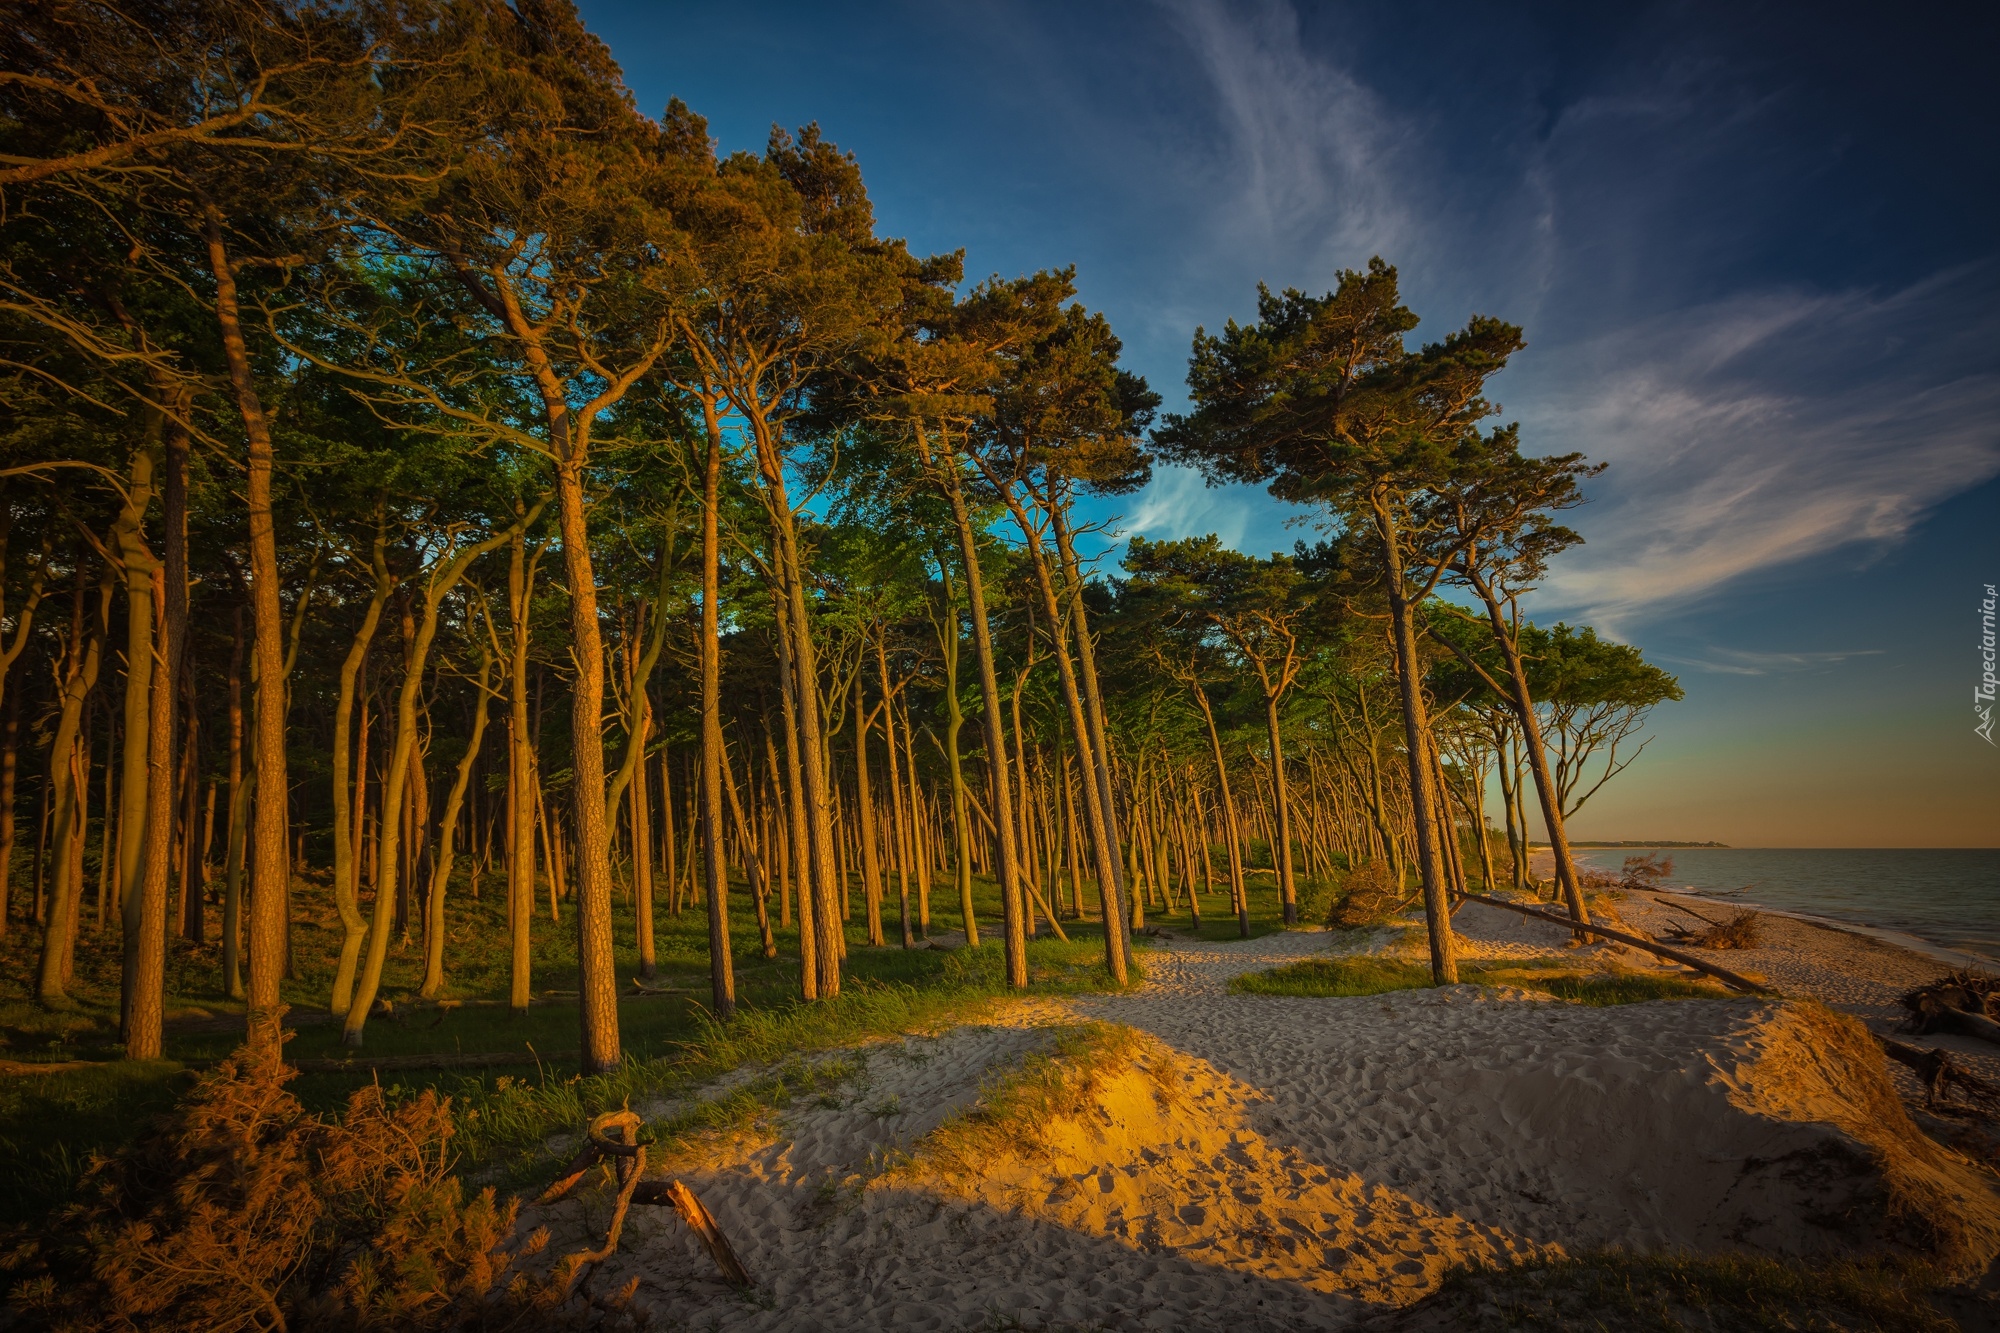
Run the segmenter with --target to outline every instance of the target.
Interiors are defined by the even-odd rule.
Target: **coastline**
[[[1756,884],[1726,891],[1682,883],[1661,885],[1647,892],[1670,893],[1700,901],[1804,921],[1830,930],[1849,932],[1921,954],[1954,968],[1973,968],[2000,971],[2000,941],[1981,940],[1971,945],[1936,938],[1909,924],[1887,924],[1864,913],[1846,914],[1794,904],[1780,905],[1752,896],[1738,896],[1755,892]],[[1979,849],[1886,849],[1752,848],[1707,849],[1656,847],[1672,856],[1690,850],[1722,850],[1752,854],[1796,852],[1975,851]],[[1546,845],[1532,846],[1530,864],[1533,875],[1544,880],[1553,878],[1553,855]],[[1603,873],[1617,874],[1617,866],[1587,859],[1590,852],[1622,851],[1626,848],[1578,848],[1579,860]],[[1885,905],[1884,911],[1893,912],[1894,907]]]

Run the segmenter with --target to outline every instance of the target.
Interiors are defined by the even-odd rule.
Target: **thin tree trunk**
[[[247,437],[246,495],[254,653],[257,663],[255,746],[258,780],[251,852],[250,959],[246,1034],[253,1059],[275,1062],[282,1058],[280,982],[285,964],[289,878],[284,636],[272,502],[273,447],[269,424],[255,386],[248,349],[241,327],[235,271],[225,252],[218,214],[211,207],[205,220],[209,265],[216,283],[215,308],[233,391]]]
[[[73,606],[69,659],[71,664],[64,680],[54,738],[49,748],[50,853],[55,865],[45,914],[45,931],[38,972],[37,999],[47,1007],[67,1006],[67,968],[73,945],[74,922],[81,887],[71,849],[78,805],[71,773],[84,703],[95,684],[101,663],[105,624],[113,586],[109,569],[100,588],[100,615],[87,632],[84,625],[82,572],[80,568]],[[89,634],[80,650],[77,641]]]
[[[148,808],[148,746],[150,738],[150,696],[154,677],[156,608],[153,603],[156,560],[145,540],[144,526],[162,450],[163,414],[149,414],[146,444],[134,453],[125,503],[113,527],[113,540],[126,595],[126,675],[123,706],[124,751],[120,786],[118,892],[122,923],[120,1029],[128,1032],[139,964],[138,949],[143,927],[140,897]]]
[[[1401,542],[1386,500],[1378,496],[1374,502],[1374,515],[1384,561],[1408,761],[1409,791],[1424,899],[1434,985],[1455,984],[1458,980],[1454,938],[1445,893],[1444,872],[1436,837],[1435,800],[1428,761],[1429,726],[1422,694],[1421,666],[1416,647],[1412,614],[1404,579]]]
[[[19,688],[7,690],[4,708],[4,722],[0,722],[0,939],[8,932],[12,909],[12,875],[16,837],[16,798],[20,721]],[[0,668],[0,678],[13,666],[11,662]],[[107,801],[107,817],[111,807]]]
[[[701,802],[703,867],[709,942],[712,1008],[716,1019],[729,1019],[735,1012],[735,984],[727,908],[727,871],[723,856],[723,766],[726,761],[721,724],[719,610],[719,489],[722,464],[722,439],[713,397],[705,399],[707,442],[703,486],[702,533],[701,688],[702,693]]]
[[[370,601],[340,669],[337,687],[331,760],[333,828],[333,898],[342,929],[341,945],[329,999],[329,1013],[344,1017],[351,1001],[357,964],[368,927],[359,910],[356,785],[350,751],[353,710],[367,655],[394,583],[387,576],[385,558],[386,538],[378,516],[373,565],[376,577]],[[238,738],[232,736],[232,790],[237,786]],[[366,748],[366,711],[365,704],[361,745],[362,784],[365,780]],[[240,730],[240,714],[233,718]]]
[[[1292,833],[1290,797],[1284,756],[1277,695],[1267,692],[1264,699],[1272,763],[1272,794],[1274,817],[1274,864],[1277,874],[1283,920],[1287,926],[1299,924],[1291,843]]]
[[[798,915],[802,999],[821,999],[820,982],[822,974],[818,958],[819,918],[813,902],[810,868],[812,856],[806,804],[798,697],[798,681],[793,659],[793,641],[785,622],[789,617],[788,599],[780,588],[773,598],[777,609],[781,689],[786,745],[786,786],[790,820],[787,840],[788,858],[798,890]]]
[[[1025,990],[1028,984],[1025,947],[1025,927],[1015,820],[1015,800],[1010,777],[1003,717],[977,542],[964,496],[962,477],[953,458],[945,460],[946,492],[950,502],[966,577],[969,608],[982,701],[989,784],[998,855],[997,871],[1002,901],[1005,962],[1008,986]]]
[[[234,1001],[245,997],[242,969],[242,911],[244,899],[249,790],[244,778],[244,713],[242,697],[245,652],[244,607],[240,602],[232,612],[232,651],[228,689],[229,739],[228,803],[223,914],[222,979],[226,995]]]
[[[1105,792],[1095,781],[1097,740],[1091,726],[1085,692],[1080,685],[1077,661],[1072,659],[1068,644],[1071,633],[1082,627],[1080,596],[1072,597],[1073,617],[1064,617],[1048,558],[1039,533],[1012,487],[1002,487],[1001,494],[1022,533],[1049,626],[1048,634],[1077,756],[1086,826],[1094,857],[1101,914],[1105,929],[1106,969],[1118,986],[1127,984],[1130,942],[1123,925],[1122,892],[1118,879],[1115,823],[1103,807]],[[1052,518],[1058,504],[1053,485],[1039,504]],[[1077,895],[1077,912],[1081,919],[1080,883],[1081,867],[1073,860],[1073,895]]]
[[[462,805],[487,727],[492,663],[490,653],[482,653],[477,683],[475,710],[467,748],[456,769],[453,784],[448,791],[426,901],[426,966],[420,993],[424,998],[433,998],[442,988],[444,979],[445,901],[448,883],[455,859],[455,836]]]
[[[868,943],[878,947],[885,944],[881,906],[882,893],[881,868],[877,855],[874,799],[867,761],[867,725],[862,702],[861,673],[857,670],[854,688],[855,698],[853,709],[855,728],[856,818],[860,848]],[[885,694],[882,706],[886,711],[889,703]]]
[[[914,947],[910,909],[911,836],[905,821],[905,804],[899,769],[895,703],[886,654],[886,628],[878,623],[876,641],[878,670],[885,710],[884,728],[899,897],[899,928],[902,947],[907,950]]]
[[[153,576],[154,600],[162,611],[156,661],[157,679],[149,693],[146,834],[137,915],[138,927],[131,990],[126,1006],[125,1051],[129,1059],[157,1059],[162,1055],[167,902],[173,828],[175,715],[178,649],[165,606],[167,588],[164,570],[157,568]]]

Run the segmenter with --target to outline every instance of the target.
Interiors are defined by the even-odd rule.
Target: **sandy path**
[[[1849,1151],[1826,1122],[1841,1110],[1805,1032],[1773,1001],[1742,999],[1588,1009],[1509,989],[1458,987],[1342,1000],[1229,995],[1229,978],[1335,948],[1381,947],[1392,937],[1295,932],[1218,945],[1163,935],[1145,957],[1148,985],[1137,995],[997,1005],[992,1019],[851,1052],[861,1071],[834,1093],[793,1105],[761,1126],[687,1145],[654,1171],[682,1175],[709,1204],[758,1283],[747,1295],[724,1288],[687,1232],[664,1209],[635,1212],[619,1254],[591,1282],[602,1293],[633,1279],[657,1326],[724,1329],[1335,1328],[1428,1293],[1450,1266],[1605,1245],[1709,1249],[1735,1244],[1793,1253],[1829,1243],[1809,1219],[1855,1213],[1854,1172],[1797,1169]],[[1129,1026],[1151,1038],[1138,1068],[1115,1079],[1087,1115],[1034,1151],[1001,1152],[968,1176],[928,1168],[923,1137],[1053,1037],[1052,1027],[1088,1018]],[[1565,932],[1491,909],[1467,907],[1458,920],[1468,954],[1507,957],[1559,950]],[[531,1215],[566,1248],[601,1236],[609,1199],[596,1190]]]

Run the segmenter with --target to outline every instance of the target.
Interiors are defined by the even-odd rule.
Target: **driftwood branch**
[[[1877,1035],[1876,1039],[1888,1057],[1910,1068],[1925,1085],[1927,1102],[1934,1108],[1949,1101],[1951,1092],[1956,1088],[1989,1113],[2000,1110],[2000,1087],[1981,1079],[1958,1066],[1947,1052],[1937,1049],[1926,1051]]]
[[[1712,976],[1734,989],[1751,994],[1769,995],[1775,993],[1767,987],[1683,951],[1639,937],[1593,924],[1580,923],[1566,917],[1477,894],[1465,893],[1465,899],[1512,911],[1574,930],[1589,933],[1648,951]]]
[[[710,1212],[681,1180],[642,1181],[647,1148],[638,1137],[644,1122],[630,1109],[601,1114],[589,1123],[582,1148],[536,1202],[546,1205],[563,1197],[600,1159],[614,1161],[620,1189],[604,1247],[578,1257],[577,1273],[615,1252],[629,1206],[633,1204],[671,1206],[706,1248],[725,1281],[737,1287],[750,1287],[751,1279]]]

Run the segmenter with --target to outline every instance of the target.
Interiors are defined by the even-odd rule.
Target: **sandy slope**
[[[727,1290],[677,1220],[660,1209],[635,1212],[620,1253],[591,1283],[601,1293],[639,1277],[639,1300],[663,1327],[782,1329],[1045,1327],[1278,1329],[1334,1326],[1426,1294],[1450,1265],[1612,1244],[1807,1253],[1862,1244],[1881,1228],[1881,1177],[1851,1132],[1852,1100],[1811,1026],[1771,1000],[1718,1000],[1588,1009],[1514,991],[1465,987],[1344,1000],[1228,995],[1228,977],[1329,948],[1335,936],[1293,932],[1222,946],[1164,939],[1148,958],[1149,985],[1139,995],[997,1006],[990,1021],[867,1048],[858,1078],[758,1129],[691,1145],[658,1171],[682,1175],[710,1206],[759,1284],[747,1296]],[[1090,1018],[1146,1033],[1131,1066],[1112,1069],[1082,1117],[1036,1128],[966,1171],[926,1156],[926,1135],[1067,1025]],[[1562,933],[1489,909],[1467,908],[1458,921],[1469,950],[1509,956],[1559,949]],[[1987,1229],[1979,1243],[2000,1246],[2000,1207],[1963,1169],[1927,1163],[1924,1186]],[[536,1215],[564,1244],[601,1234],[609,1197],[597,1188]]]

